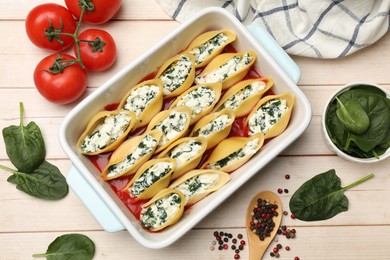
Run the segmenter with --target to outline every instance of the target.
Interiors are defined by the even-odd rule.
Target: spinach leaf
[[[74,233],[72,234],[68,234],[57,237],[49,246],[46,253],[38,254],[33,254],[33,257],[45,257],[49,260],[87,260],[92,259],[95,253],[95,247],[94,243],[91,239],[86,236],[81,234]]]
[[[61,173],[57,167],[53,165],[46,161],[44,161],[40,166],[31,173],[27,173],[16,171],[4,166],[0,165],[0,168],[13,173],[7,180],[7,181],[11,183],[16,184],[16,188],[32,196],[43,199],[52,200],[58,200],[64,198],[68,193],[68,185],[65,178]]]
[[[20,125],[18,126],[13,125],[5,128],[2,131],[6,149],[7,154],[9,158],[13,164],[19,171],[28,173],[33,171],[41,165],[45,158],[46,152],[45,145],[40,129],[35,122],[31,122],[26,126],[24,126],[23,121],[24,111],[23,104],[24,103],[20,102]]]
[[[347,130],[355,134],[361,134],[365,132],[368,128],[370,124],[370,120],[366,112],[362,107],[358,101],[352,100],[348,100],[344,103],[337,98],[336,99],[339,105],[337,109],[336,114],[339,119],[344,125]]]
[[[342,212],[348,210],[348,198],[344,195],[344,191],[353,187],[373,177],[375,174],[371,174],[345,187],[341,187],[341,183],[340,179],[336,174],[334,168],[328,171],[315,176],[301,185],[291,198],[289,204],[291,212],[300,220],[309,221],[316,221],[329,219]]]
[[[378,158],[389,148],[390,132],[390,101],[382,90],[366,85],[362,85],[353,88],[339,95],[329,106],[325,118],[326,129],[331,140],[339,149],[350,155],[361,158],[370,158],[374,157]],[[346,123],[346,115],[340,115],[343,113],[340,109],[337,99],[343,104],[353,101],[357,107],[356,101],[365,112],[369,119],[369,125],[365,132],[359,134],[350,130]]]

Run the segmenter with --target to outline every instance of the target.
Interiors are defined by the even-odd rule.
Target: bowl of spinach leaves
[[[390,92],[375,84],[371,83],[353,83],[345,86],[334,94],[327,103],[323,112],[322,119],[322,129],[324,140],[328,145],[336,154],[345,159],[357,162],[367,163],[378,162],[390,156]]]

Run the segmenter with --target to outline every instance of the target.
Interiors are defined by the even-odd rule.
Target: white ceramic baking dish
[[[59,138],[61,145],[73,164],[67,177],[68,182],[73,191],[78,195],[105,230],[112,232],[125,229],[142,245],[149,248],[162,248],[172,244],[192,228],[253,176],[261,173],[261,169],[299,137],[309,125],[311,118],[311,105],[296,84],[300,76],[299,68],[265,30],[258,25],[244,26],[232,15],[223,9],[217,8],[209,8],[200,12],[190,20],[184,23],[163,39],[155,46],[111,78],[76,106],[65,118],[59,132]],[[148,232],[143,229],[138,221],[126,207],[107,183],[100,179],[99,172],[87,158],[79,153],[75,145],[90,118],[108,104],[119,102],[128,89],[123,86],[130,84],[134,85],[145,76],[152,72],[165,61],[187,47],[191,40],[204,31],[229,28],[237,34],[237,39],[233,46],[238,50],[252,50],[256,52],[258,57],[255,67],[261,76],[272,77],[275,83],[273,90],[276,94],[289,90],[296,96],[296,102],[290,123],[284,133],[269,142],[246,164],[231,174],[231,181],[221,189],[207,197],[193,206],[188,214],[184,214],[181,220],[174,225],[160,232],[154,233]]]

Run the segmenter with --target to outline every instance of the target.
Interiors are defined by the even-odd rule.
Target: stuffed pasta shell
[[[233,110],[237,118],[238,117],[242,117],[250,113],[252,109],[261,98],[273,85],[273,80],[269,78],[256,78],[242,81],[236,84],[225,92],[221,99],[215,107],[214,111],[219,111],[225,108],[229,108]]]
[[[165,157],[172,158],[176,160],[176,168],[174,172],[171,177],[171,181],[172,180],[176,179],[182,175],[186,172],[195,168],[198,166],[207,147],[207,140],[203,137],[186,137],[178,140],[171,144],[167,149],[160,153],[158,157],[162,158]]]
[[[191,54],[195,57],[195,68],[203,67],[209,63],[213,58],[222,52],[225,46],[232,42],[236,39],[236,35],[233,31],[226,29],[222,29],[224,30],[219,30],[209,31],[202,34],[197,37],[193,40],[185,51]]]
[[[125,139],[133,127],[136,122],[136,117],[133,112],[122,110],[117,110],[113,111],[102,111],[98,113],[91,119],[86,128],[78,140],[77,144],[82,154],[93,155],[115,150]]]
[[[265,97],[259,101],[245,121],[245,123],[248,127],[249,131],[249,135],[253,135],[257,133],[263,133],[266,139],[277,136],[283,132],[286,128],[290,119],[295,100],[295,97],[289,92],[278,95],[270,95]]]
[[[170,108],[181,106],[186,106],[190,108],[192,113],[191,116],[191,120],[190,124],[197,122],[201,118],[207,114],[212,111],[215,105],[218,101],[221,95],[222,87],[221,83],[212,83],[210,84],[204,84],[193,86],[176,98],[176,100],[171,104]]]
[[[168,187],[171,177],[171,175],[176,168],[176,160],[171,158],[163,158],[159,159],[154,159],[147,162],[142,165],[135,174],[131,180],[126,186],[123,190],[128,191],[131,197],[137,200],[149,199],[156,195],[159,191]]]
[[[134,137],[128,140],[123,143],[115,150],[110,159],[106,167],[102,170],[101,175],[102,179],[109,180],[117,178],[123,176],[132,174],[136,172],[138,168],[152,156],[154,152],[157,147],[162,136],[162,132],[158,130],[149,131],[142,135]]]
[[[183,53],[175,56],[166,61],[160,68],[157,73],[156,77],[162,81],[163,85],[163,94],[164,98],[174,97],[181,94],[191,86],[193,82],[195,77],[195,73],[194,58],[191,54],[187,53]]]
[[[214,169],[223,171],[227,172],[231,172],[237,169],[247,162],[262,146],[264,142],[264,135],[260,133],[256,133],[250,137],[232,137],[224,140],[217,145],[207,160],[202,166],[201,168],[208,169]]]
[[[167,188],[162,190],[157,194],[149,201],[143,205],[140,215],[140,220],[143,227],[153,232],[161,230],[165,228],[174,224],[179,221],[183,214],[186,203],[186,199],[182,192],[171,188]]]
[[[221,82],[223,90],[228,88],[245,77],[252,65],[256,61],[256,56],[255,52],[251,51],[243,51],[245,52],[231,53],[224,53],[217,56],[211,61],[199,75],[195,77],[195,83],[198,84],[210,83]]]
[[[191,111],[187,106],[182,106],[171,109],[162,111],[155,116],[151,121],[148,126],[147,131],[156,129],[162,131],[162,136],[155,152],[157,153],[162,151],[166,148],[172,143],[176,140],[184,136],[187,132],[190,124],[191,118]]]
[[[119,104],[119,108],[130,111],[134,112],[136,116],[137,122],[136,127],[141,127],[147,125],[154,116],[161,110],[163,102],[163,88],[161,80],[157,79],[152,79],[140,83],[129,90],[124,96]]]
[[[169,187],[178,190],[182,192],[186,198],[187,205],[192,205],[199,201],[211,193],[218,190],[227,183],[230,179],[230,175],[222,171],[217,170],[205,169],[200,169],[188,172],[172,183]]]
[[[217,112],[213,113],[206,116],[199,120],[193,128],[189,136],[194,137],[202,137],[206,138],[207,142],[207,149],[213,148],[220,142],[226,138],[230,133],[235,117],[233,110],[227,108]]]

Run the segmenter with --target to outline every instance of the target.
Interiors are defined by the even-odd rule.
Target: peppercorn
[[[277,192],[280,194],[284,193],[283,192],[283,189],[282,188],[278,188]]]
[[[281,250],[282,246],[281,244],[277,244],[276,246],[279,250],[280,248]]]
[[[219,245],[218,250],[222,250],[223,248],[223,246],[221,245]]]
[[[300,260],[298,256],[296,256],[295,255],[294,260]]]
[[[288,189],[284,189],[284,192],[287,193],[290,191]]]
[[[236,244],[237,243],[237,239],[235,237],[233,240],[232,238],[232,243]]]
[[[234,250],[236,249],[236,245],[231,245],[231,249]]]
[[[234,259],[240,259],[240,256],[237,252],[234,256]]]
[[[274,253],[276,253],[280,250],[276,247],[274,247],[273,250]]]
[[[216,237],[219,235],[218,231],[214,231],[213,235]]]
[[[243,237],[243,235],[242,234],[238,234],[237,237],[238,239],[242,239]]]
[[[240,243],[241,245],[245,245],[245,241],[243,240],[241,240]]]
[[[290,247],[289,246],[285,246],[285,250],[289,251],[290,249]]]
[[[228,245],[227,244],[223,244],[223,249],[228,249]]]
[[[226,236],[223,240],[224,242],[228,242],[229,240]]]
[[[235,252],[237,254],[241,251],[238,249],[236,249]]]
[[[285,177],[285,179],[290,179],[290,175],[288,174],[286,174]]]
[[[295,214],[291,214],[291,218],[294,219],[296,219],[296,215]]]
[[[244,246],[243,245],[239,245],[239,248],[238,249],[242,251],[244,248]]]

